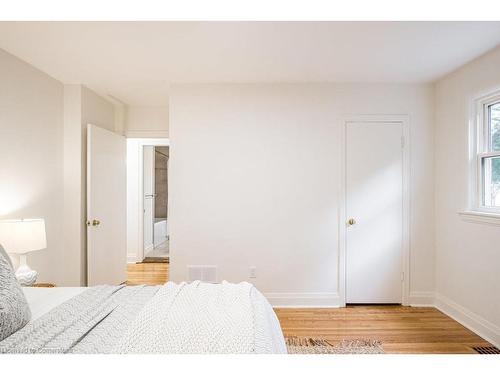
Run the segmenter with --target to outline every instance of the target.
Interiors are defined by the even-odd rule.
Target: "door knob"
[[[96,219],[95,219],[93,220],[92,221],[92,226],[98,226],[100,225],[100,221]]]
[[[347,222],[347,224],[352,226],[352,225],[356,224],[356,222],[354,218],[350,218]]]

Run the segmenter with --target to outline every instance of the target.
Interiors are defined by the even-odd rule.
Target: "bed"
[[[0,353],[163,353],[167,354],[190,353],[286,353],[286,347],[278,319],[269,303],[255,287],[245,282],[237,284],[228,283],[212,284],[197,281],[190,283],[176,283],[170,282],[160,286],[101,286],[89,288],[69,287],[43,288],[22,288],[32,314],[29,323],[0,342]]]

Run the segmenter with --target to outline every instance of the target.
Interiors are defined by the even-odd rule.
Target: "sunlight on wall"
[[[2,184],[0,187],[0,217],[10,215],[16,212],[20,211],[27,206],[33,201],[34,195],[30,192],[28,187],[23,187],[6,184]]]

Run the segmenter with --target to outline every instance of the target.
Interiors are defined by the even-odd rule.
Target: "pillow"
[[[3,255],[7,260],[12,268],[13,268],[13,265],[10,257],[6,252],[0,243],[0,258]]]
[[[31,311],[21,288],[15,276],[9,257],[0,244],[0,341],[1,341],[26,325],[29,321],[31,317]]]

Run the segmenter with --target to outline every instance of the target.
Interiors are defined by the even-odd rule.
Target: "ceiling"
[[[429,82],[437,79],[500,44],[500,22],[0,22],[0,47],[65,83],[82,83],[102,93],[110,95],[130,105],[167,105],[169,85],[173,83],[212,82]]]

